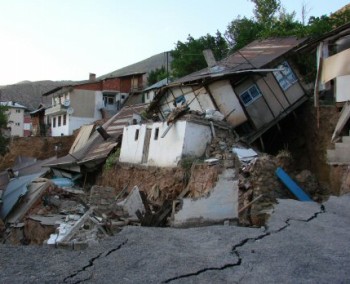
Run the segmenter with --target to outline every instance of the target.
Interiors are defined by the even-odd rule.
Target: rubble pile
[[[255,159],[246,165],[243,164],[240,170],[239,179],[239,190],[240,188],[239,198],[240,208],[242,208],[259,196],[262,195],[258,202],[253,203],[250,207],[239,215],[239,220],[241,224],[259,226],[264,225],[269,212],[273,208],[273,204],[275,204],[277,198],[286,198],[290,197],[287,191],[283,190],[283,186],[277,179],[275,172],[278,166],[275,158],[268,155],[263,155]]]

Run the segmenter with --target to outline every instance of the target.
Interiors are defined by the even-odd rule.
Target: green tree
[[[6,110],[7,112],[7,107],[3,106],[0,105],[0,155],[3,155],[6,151],[6,147],[8,143],[8,139],[7,138],[3,136],[3,131],[6,127],[7,129],[7,117]]]
[[[148,86],[150,86],[164,79],[168,76],[167,72],[164,66],[160,67],[162,68],[158,68],[156,69],[151,71],[148,76]]]
[[[172,74],[175,78],[178,78],[194,72],[204,68],[207,66],[205,59],[202,53],[203,50],[208,49],[212,50],[216,60],[220,60],[226,56],[228,51],[228,45],[225,39],[218,30],[215,36],[208,34],[197,39],[194,39],[190,34],[185,42],[178,41],[174,50],[171,51],[171,55],[173,59],[171,64]]]
[[[263,27],[257,22],[252,19],[249,19],[245,17],[242,18],[239,16],[229,24],[225,33],[225,36],[230,46],[231,50],[237,50],[243,47],[259,37],[259,35]]]
[[[255,4],[254,11],[253,10],[257,22],[267,27],[271,26],[274,20],[275,16],[278,12],[280,10],[281,6],[280,0],[249,0]]]

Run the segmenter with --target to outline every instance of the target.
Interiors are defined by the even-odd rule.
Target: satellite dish
[[[74,113],[74,109],[71,107],[70,106],[67,110],[67,114],[68,114],[70,115]]]
[[[70,100],[66,99],[63,104],[65,105],[63,106],[69,107],[70,103]]]

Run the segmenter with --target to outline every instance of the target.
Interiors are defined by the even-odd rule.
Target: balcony
[[[67,108],[69,107],[62,105],[64,104],[58,104],[56,105],[51,107],[45,110],[45,115],[49,115],[53,116],[54,115],[58,115],[67,113]]]

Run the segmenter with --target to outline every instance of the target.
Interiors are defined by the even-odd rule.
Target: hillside
[[[16,84],[4,86],[0,86],[0,101],[13,101],[17,102],[22,105],[26,106],[30,111],[34,110],[38,107],[40,103],[51,104],[50,98],[46,97],[42,97],[42,94],[54,88],[67,84],[72,81],[51,81],[48,80],[44,81],[38,81],[34,82],[28,81],[23,81]]]

